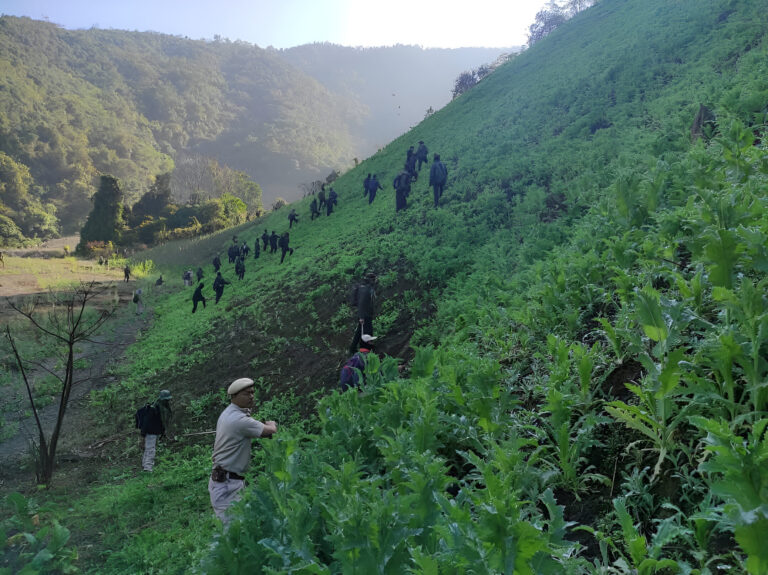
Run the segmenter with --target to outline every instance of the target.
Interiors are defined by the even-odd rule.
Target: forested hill
[[[762,0],[602,0],[569,20],[458,98],[333,182],[340,199],[332,214],[309,220],[309,197],[293,203],[301,218],[290,229],[291,256],[265,253],[247,260],[243,280],[225,263],[226,290],[218,303],[191,313],[191,290],[171,281],[156,291],[151,287],[157,271],[175,280],[185,268],[205,267],[205,297],[212,297],[210,262],[237,238],[253,246],[265,230],[288,231],[286,208],[207,239],[159,246],[133,261],[134,269],[157,267],[146,281],[152,327],[142,329],[125,362],[112,370],[115,381],[92,398],[100,437],[118,437],[104,453],[106,487],[84,487],[81,498],[53,499],[67,528],[100,535],[83,560],[93,573],[161,572],[179,564],[204,573],[517,573],[521,574],[768,573],[765,534],[768,530],[768,388],[768,133],[768,14]],[[245,498],[232,527],[221,535],[205,492],[212,440],[202,435],[168,447],[152,478],[136,477],[137,450],[118,434],[132,426],[132,410],[163,387],[171,390],[181,432],[213,430],[228,382],[246,375],[257,381],[257,419],[279,421],[279,433],[255,447]],[[364,391],[339,393],[336,386],[357,319],[346,302],[350,289],[370,270],[378,275],[374,354],[368,358]],[[448,185],[436,208],[424,169],[412,187],[406,209],[396,213],[392,184],[409,148],[421,139],[447,163]],[[367,173],[376,173],[384,187],[370,206],[361,191]]]
[[[421,113],[446,101],[454,78],[470,64],[471,68],[499,55],[489,51],[456,57],[452,66],[445,63],[452,56],[413,49],[424,56],[414,65],[401,69],[400,82],[418,86],[422,71],[436,67],[446,76],[419,97],[401,103],[408,116],[387,116],[387,132],[375,118],[384,114],[382,104],[354,88],[336,91],[337,85],[324,85],[312,76],[311,66],[303,72],[290,64],[284,54],[245,43],[224,41],[208,42],[158,34],[95,29],[68,31],[49,23],[5,16],[0,19],[0,160],[3,185],[0,208],[0,237],[16,236],[15,225],[25,237],[47,237],[59,230],[68,233],[78,230],[91,208],[90,200],[101,172],[119,178],[129,206],[145,192],[158,174],[171,170],[180,154],[209,157],[246,174],[261,186],[266,206],[279,195],[292,200],[302,195],[300,185],[325,177],[334,169],[345,170],[369,152],[371,141],[380,145],[409,128],[415,108]],[[344,69],[352,77],[371,72],[354,70],[354,65]],[[392,60],[400,61],[399,50],[392,48]],[[325,57],[334,57],[330,47]]]

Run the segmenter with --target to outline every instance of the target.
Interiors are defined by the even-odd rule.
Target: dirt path
[[[89,367],[75,372],[75,380],[85,379],[80,383],[73,386],[57,452],[61,456],[78,435],[78,427],[88,424],[87,405],[91,390],[103,388],[115,380],[109,373],[110,366],[121,358],[128,346],[135,341],[138,331],[146,329],[152,321],[152,308],[145,308],[144,313],[137,318],[134,313],[131,300],[135,282],[117,282],[114,287],[119,301],[117,313],[102,328],[93,342],[83,344],[78,358],[86,359]],[[14,481],[14,472],[20,460],[29,455],[31,442],[39,443],[37,427],[31,412],[26,391],[22,388],[21,393],[15,389],[16,405],[14,410],[4,412],[6,423],[18,426],[18,432],[0,443],[0,478],[3,484]],[[42,408],[39,413],[43,427],[48,438],[56,421],[59,406],[58,397],[55,402]]]

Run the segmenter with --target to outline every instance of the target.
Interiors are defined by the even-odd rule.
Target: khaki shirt
[[[245,473],[251,459],[251,439],[261,437],[265,425],[250,416],[250,410],[230,404],[221,414],[217,422],[215,440],[212,459],[214,467],[219,466],[225,470],[241,475]]]

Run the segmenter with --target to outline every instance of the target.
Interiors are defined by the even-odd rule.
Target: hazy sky
[[[211,39],[216,35],[233,40],[242,40],[264,47],[284,48],[312,42],[328,42],[349,46],[387,46],[399,43],[427,47],[507,47],[525,44],[528,27],[547,0],[291,0],[0,0],[0,14],[26,16],[39,20],[47,19],[68,29],[97,28],[161,32],[196,39]]]

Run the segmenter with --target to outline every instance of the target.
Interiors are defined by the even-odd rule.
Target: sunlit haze
[[[390,0],[375,2],[364,0],[165,0],[0,0],[0,14],[29,17],[38,20],[47,20],[68,29],[96,28],[160,32],[195,39],[212,39],[216,36],[231,40],[240,40],[266,47],[285,48],[313,42],[327,42],[348,46],[387,46],[401,44],[448,48],[467,47],[510,47],[526,43],[527,31],[537,12],[545,6],[547,0],[474,0],[470,1]]]

